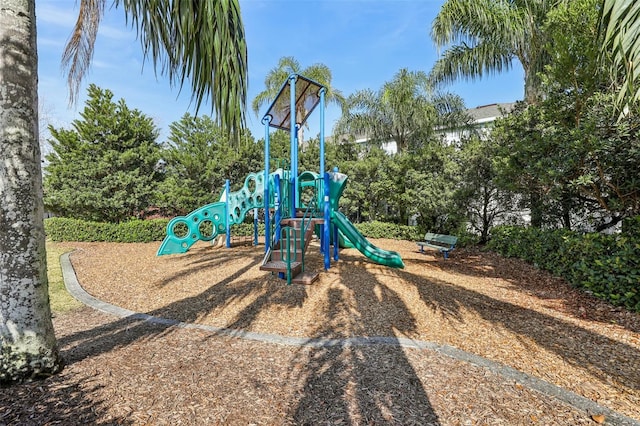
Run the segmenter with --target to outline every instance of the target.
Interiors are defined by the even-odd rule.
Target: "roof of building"
[[[503,116],[509,113],[515,106],[515,102],[511,103],[496,103],[479,106],[475,108],[467,110],[469,114],[476,122],[493,121],[495,118]]]

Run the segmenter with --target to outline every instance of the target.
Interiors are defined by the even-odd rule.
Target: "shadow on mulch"
[[[603,300],[590,295],[586,292],[572,286],[562,278],[556,277],[548,272],[537,268],[518,259],[506,258],[495,253],[477,248],[456,250],[451,255],[450,259],[446,261],[439,257],[432,261],[426,260],[430,265],[447,272],[482,278],[499,278],[510,283],[519,290],[534,296],[542,300],[562,300],[562,310],[567,314],[584,320],[608,324],[615,324],[635,333],[640,333],[640,323],[636,315],[622,307],[617,307]],[[535,276],[543,278],[533,280],[528,278]]]
[[[416,286],[425,307],[452,319],[461,320],[463,310],[471,310],[489,322],[501,326],[526,340],[531,339],[539,346],[559,355],[564,361],[576,367],[583,369],[604,382],[613,381],[633,389],[640,389],[640,351],[634,347],[598,334],[569,322],[529,309],[490,297],[478,292],[432,278],[428,280],[402,270],[394,270],[399,278]],[[508,259],[497,258],[491,254],[482,257],[472,256],[461,256],[455,259],[436,261],[434,266],[455,274],[483,277],[498,277],[525,291],[544,299],[562,299],[563,304],[573,307],[580,306],[590,306],[601,315],[591,314],[594,321],[620,324],[632,331],[637,331],[637,322],[626,321],[626,317],[634,316],[572,288],[565,282],[520,261],[512,262]],[[544,274],[548,280],[531,279],[534,274]],[[585,317],[576,313],[575,317]]]
[[[397,341],[390,340],[388,346],[373,353],[364,346],[343,345],[314,348],[309,355],[308,351],[299,350],[299,363],[305,366],[292,380],[302,383],[301,396],[290,416],[296,424],[312,424],[318,421],[318,407],[326,409],[320,411],[322,419],[330,424],[338,424],[345,419],[359,424],[405,424],[436,425],[441,424],[420,379]],[[326,321],[318,326],[313,338],[330,339],[342,339],[354,336],[347,331],[368,327],[363,323],[373,319],[364,313],[373,301],[393,310],[392,321],[386,324],[385,336],[395,336],[395,331],[408,334],[415,325],[415,321],[410,311],[393,290],[383,287],[380,299],[374,292],[374,286],[367,286],[364,290],[361,286],[354,292],[357,302],[349,325],[341,313],[354,309],[347,300],[345,290],[335,288],[330,290],[324,314]],[[363,273],[379,284],[374,275],[361,268]],[[350,291],[353,287],[350,280],[341,279]],[[341,264],[340,269],[350,268]]]
[[[79,425],[126,425],[133,424],[125,418],[115,418],[107,414],[109,401],[97,401],[90,399],[86,395],[94,392],[102,386],[92,383],[92,378],[87,376],[81,377],[57,376],[41,382],[28,383],[7,388],[0,388],[0,425],[42,425],[46,424]]]
[[[633,347],[595,333],[571,323],[458,286],[431,278],[427,279],[404,270],[389,269],[384,273],[393,275],[417,288],[425,308],[440,312],[452,320],[460,320],[462,310],[472,310],[485,319],[523,337],[523,343],[530,339],[540,346],[560,356],[565,362],[585,370],[604,382],[614,381],[634,389],[640,389],[640,351]],[[341,281],[355,296],[358,305],[349,307],[340,291],[335,289],[330,292],[329,311],[324,313],[325,320],[311,337],[337,339],[362,335],[361,330],[376,330],[376,335],[394,337],[398,334],[410,336],[416,327],[411,311],[397,294],[359,264],[363,258],[342,253],[340,262],[331,267],[338,268]],[[275,286],[282,286],[282,281],[268,275],[262,280],[238,280],[242,275],[260,263],[261,255],[257,254],[251,263],[197,295],[177,301],[147,314],[190,323],[216,308],[223,307],[232,300],[260,294],[236,316],[228,328],[249,329],[262,309],[277,306],[287,307],[302,306],[307,296],[305,286],[289,286],[286,292],[268,291]],[[318,395],[311,393],[301,399],[301,407],[331,397],[337,405],[347,392],[345,379],[337,377],[348,367],[356,370],[349,376],[354,380],[367,382],[357,386],[349,385],[349,391],[364,394],[392,381],[392,377],[406,377],[406,383],[416,383],[416,387],[407,390],[428,413],[429,402],[400,346],[389,349],[390,369],[389,380],[379,379],[385,368],[371,368],[371,360],[362,361],[356,347],[320,348],[313,356],[318,371],[308,370],[309,382],[305,389],[329,389]],[[140,338],[150,338],[164,330],[158,328],[154,334],[145,322],[138,325],[124,319],[107,325],[60,339],[61,345],[68,345],[75,341],[107,351]],[[518,261],[519,268],[502,268],[489,259],[489,268],[482,269],[479,261],[469,255],[452,261],[437,261],[437,267],[459,274],[475,276],[498,276],[528,291],[539,291],[528,284],[527,275],[540,271],[529,271]],[[189,268],[177,273],[181,275],[203,267],[223,263],[235,254],[222,252],[209,264],[195,254]],[[366,406],[374,400],[363,396],[359,404]],[[87,350],[82,356],[93,356],[97,351]],[[319,380],[328,385],[323,387],[313,385]],[[390,388],[378,391],[394,394],[394,390]],[[550,297],[560,297],[562,292],[558,291]],[[380,308],[386,312],[384,317],[379,316]],[[432,418],[423,411],[422,418]]]
[[[363,346],[337,344],[329,346],[299,348],[290,379],[301,384],[295,402],[291,404],[287,420],[296,424],[315,424],[321,419],[328,423],[382,424],[386,423],[436,425],[441,424],[419,377],[400,346],[391,344],[374,353]],[[435,279],[428,279],[403,270],[388,270],[384,272],[416,287],[425,309],[433,310],[452,320],[460,319],[463,310],[470,310],[487,320],[535,342],[542,347],[557,354],[568,363],[585,369],[603,381],[613,380],[635,389],[640,388],[640,351],[628,345],[602,336],[568,322]],[[361,330],[376,330],[376,335],[393,338],[397,335],[411,336],[416,330],[416,320],[400,296],[372,273],[359,265],[363,258],[342,253],[341,261],[331,267],[339,270],[338,279],[344,288],[330,288],[322,317],[310,338],[340,339],[362,335]],[[104,420],[108,401],[93,401],[84,396],[87,390],[100,386],[89,377],[64,374],[46,381],[13,387],[13,402],[5,408],[2,404],[4,396],[0,396],[0,424],[28,424],[46,412],[50,423],[68,424],[77,418],[77,424],[130,424],[126,418]],[[286,292],[268,291],[283,282],[268,275],[258,280],[241,279],[242,275],[259,264],[262,256],[257,253],[248,264],[195,296],[176,301],[146,314],[191,323],[216,308],[225,306],[233,300],[260,294],[236,316],[230,328],[249,329],[261,311],[274,306],[301,307],[308,296],[305,286],[289,286]],[[60,346],[65,348],[63,354],[70,365],[143,340],[157,338],[172,328],[130,318],[123,318],[58,338]],[[561,294],[527,284],[526,271],[497,270],[497,265],[476,260],[470,255],[445,262],[439,259],[435,266],[456,274],[487,277],[498,276],[534,294],[543,293],[554,299]],[[189,258],[189,266],[157,285],[165,285],[204,267],[213,267],[241,254],[222,252],[212,258],[196,252]],[[382,319],[372,306],[379,307],[387,313]],[[355,305],[348,303],[349,296],[355,297]],[[34,403],[25,405],[22,396]]]

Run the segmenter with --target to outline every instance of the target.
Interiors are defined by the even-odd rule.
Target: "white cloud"
[[[36,4],[36,16],[38,21],[46,23],[50,25],[68,28],[72,28],[76,21],[78,16],[75,7],[71,8],[68,7],[72,2],[64,2],[62,7],[60,7],[60,2],[55,2],[56,6],[51,2],[46,2],[38,1]]]

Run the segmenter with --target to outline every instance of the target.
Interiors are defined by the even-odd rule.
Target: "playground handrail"
[[[291,263],[297,260],[297,256],[296,249],[297,241],[295,229],[291,226],[286,226],[281,228],[280,250],[281,258],[286,263],[287,269],[286,276],[288,285],[291,284],[292,278],[292,272]],[[291,245],[291,231],[293,231],[293,258],[292,260]],[[282,243],[286,241],[286,258],[283,249],[285,244]]]
[[[305,254],[306,250],[305,237],[308,230],[312,223],[316,213],[316,201],[314,196],[310,201],[304,213],[302,218],[301,229],[301,250],[302,268],[302,272],[304,272],[305,266],[304,259],[305,261]],[[305,223],[305,219],[308,219],[306,226]]]

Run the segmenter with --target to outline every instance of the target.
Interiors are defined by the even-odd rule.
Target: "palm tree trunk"
[[[11,382],[51,375],[62,367],[56,343],[49,304],[43,217],[41,159],[38,138],[37,61],[35,7],[35,0],[0,0],[0,150],[2,154],[0,164],[0,382]]]
[[[529,105],[535,105],[539,103],[543,100],[543,94],[541,86],[542,84],[540,78],[536,72],[530,72],[525,71],[524,99],[524,102]]]

